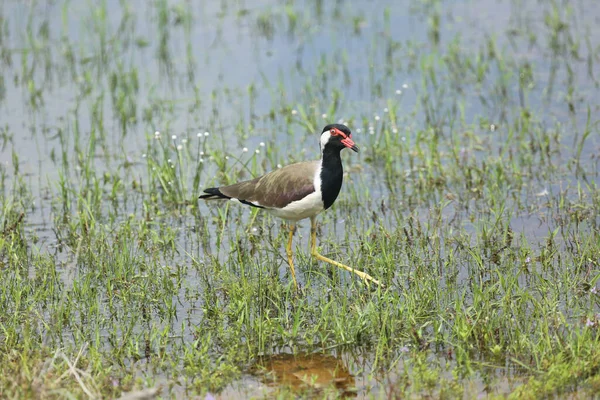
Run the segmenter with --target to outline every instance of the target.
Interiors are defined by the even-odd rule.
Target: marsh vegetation
[[[375,1],[184,1],[172,0],[36,1],[5,0],[0,5],[0,394],[6,398],[112,398],[131,391],[154,388],[164,398],[194,396],[331,398],[355,395],[368,398],[511,396],[529,399],[564,394],[584,397],[600,390],[600,188],[600,9],[593,0]],[[296,237],[296,270],[303,294],[298,294],[289,275],[284,249],[288,233],[278,218],[231,204],[217,208],[197,201],[202,188],[250,178],[289,163],[317,157],[320,128],[333,121],[348,124],[362,153],[343,156],[347,176],[336,204],[319,218],[320,252],[379,278],[386,288],[369,288],[347,272],[311,261],[308,242],[310,223],[300,223]]]

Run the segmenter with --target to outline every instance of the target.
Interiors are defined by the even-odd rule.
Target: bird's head
[[[341,150],[347,147],[356,152],[360,149],[356,146],[351,137],[351,131],[347,126],[340,124],[331,124],[326,126],[325,126],[322,132],[320,142],[322,152],[327,147]]]

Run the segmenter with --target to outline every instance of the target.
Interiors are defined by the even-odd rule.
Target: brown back
[[[250,202],[268,208],[282,208],[290,203],[301,199],[314,192],[314,179],[320,161],[311,161],[292,164],[271,172],[258,178],[218,188],[226,196]]]

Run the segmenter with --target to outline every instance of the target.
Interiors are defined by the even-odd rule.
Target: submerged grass
[[[524,18],[519,0],[497,11],[507,19],[499,29],[470,27],[464,5],[412,0],[410,18],[397,5],[373,11],[368,3],[290,2],[283,6],[249,7],[224,1],[201,6],[163,1],[142,6],[124,0],[116,10],[103,3],[75,10],[79,23],[66,9],[74,5],[4,3],[0,8],[0,62],[7,73],[0,74],[0,307],[0,395],[7,398],[118,397],[124,392],[153,388],[152,396],[177,397],[222,393],[224,397],[333,397],[351,395],[378,398],[414,396],[471,397],[481,394],[527,398],[569,393],[586,396],[599,388],[600,225],[598,84],[593,72],[600,57],[595,28],[581,11],[587,2],[564,8],[558,3],[536,4],[536,17]],[[347,273],[310,260],[308,223],[301,223],[295,242],[301,294],[294,291],[283,250],[288,235],[281,222],[257,211],[226,205],[216,207],[196,202],[202,188],[252,177],[285,164],[316,157],[318,129],[332,121],[349,124],[362,153],[344,156],[346,179],[336,205],[320,217],[319,241],[323,254],[361,269],[384,282],[387,288],[368,288]],[[284,358],[290,364],[317,358],[335,372],[324,382],[300,365],[293,384],[269,366]],[[393,21],[422,24],[422,31],[404,31]],[[344,33],[331,20],[353,21]],[[344,385],[334,378],[344,370]]]

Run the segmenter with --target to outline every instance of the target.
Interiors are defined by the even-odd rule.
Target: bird
[[[333,205],[340,192],[343,179],[343,169],[340,151],[348,148],[358,153],[359,149],[352,139],[352,134],[349,128],[342,124],[329,124],[324,127],[320,136],[320,144],[321,156],[319,160],[300,162],[288,165],[256,178],[226,186],[207,188],[199,198],[203,200],[228,200],[264,210],[277,217],[288,221],[289,233],[286,249],[288,261],[295,287],[298,288],[293,259],[292,244],[297,222],[304,219],[311,218],[311,238],[310,243],[311,255],[315,258],[358,275],[367,285],[371,282],[382,287],[381,283],[368,274],[338,262],[319,254],[316,244],[317,225],[316,216]]]

